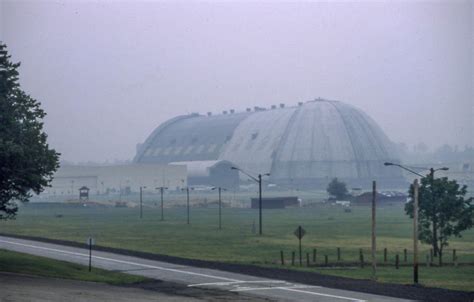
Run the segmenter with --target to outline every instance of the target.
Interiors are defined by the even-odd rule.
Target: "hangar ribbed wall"
[[[395,180],[399,182],[402,178],[399,169],[389,169],[383,166],[384,161],[399,162],[394,146],[379,127],[370,117],[360,110],[341,102],[318,99],[301,104],[300,106],[212,116],[191,115],[174,118],[160,125],[149,137],[135,157],[135,162],[146,163],[160,163],[188,161],[227,160],[252,173],[271,173],[271,181],[279,183],[303,183],[326,182],[335,176],[356,183],[365,183],[373,179]]]

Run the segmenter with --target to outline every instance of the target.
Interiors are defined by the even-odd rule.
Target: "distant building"
[[[377,192],[376,196],[376,200],[377,204],[384,203],[404,203],[407,201],[408,195],[404,193],[398,192]],[[372,198],[373,193],[371,192],[366,192],[354,197],[353,202],[355,204],[371,204],[373,196]]]
[[[262,198],[262,208],[268,209],[285,208],[289,206],[299,206],[300,204],[297,196],[287,196],[285,197],[270,197]],[[256,209],[260,208],[259,207],[259,198],[251,198],[251,208]]]
[[[155,188],[163,186],[170,188],[171,190],[187,186],[187,171],[185,165],[175,165],[153,164],[149,165],[133,164],[127,165],[97,166],[89,166],[69,165],[61,166],[55,174],[51,186],[47,188],[43,194],[47,194],[59,196],[64,195],[78,196],[80,187],[87,187],[90,191],[90,195],[110,193],[125,193],[138,192],[140,186],[147,187],[147,190],[155,191]]]
[[[270,173],[269,182],[280,185],[293,185],[325,188],[331,179],[335,177],[351,185],[369,188],[372,181],[377,180],[379,186],[406,186],[400,169],[388,168],[382,164],[387,161],[400,162],[394,145],[372,119],[362,111],[342,102],[319,99],[290,107],[283,104],[267,109],[255,106],[254,110],[249,108],[244,112],[236,113],[233,109],[219,115],[208,114],[204,115],[194,114],[175,117],[165,122],[153,131],[145,142],[139,146],[133,162],[143,164],[184,164],[201,178],[196,180],[213,185],[214,179],[205,179],[200,176],[211,175],[210,167],[217,167],[219,161],[234,165],[255,175],[259,173]],[[223,169],[219,177],[235,177],[235,171]],[[240,179],[246,181],[248,177],[240,173]],[[203,171],[194,171],[195,167]],[[189,174],[189,182],[193,176]]]

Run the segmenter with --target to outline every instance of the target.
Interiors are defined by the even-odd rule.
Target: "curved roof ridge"
[[[168,120],[156,127],[143,144],[140,149],[137,153],[133,160],[135,163],[140,161],[146,151],[153,143],[158,135],[168,127],[173,124],[178,122],[179,121],[189,118],[197,117],[200,115],[196,113],[191,113],[193,114],[184,115],[180,115]]]

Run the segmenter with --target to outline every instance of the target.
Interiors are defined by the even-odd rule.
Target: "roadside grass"
[[[449,266],[445,267],[431,267],[419,266],[419,284],[424,286],[433,287],[441,287],[456,290],[473,291],[472,285],[474,284],[474,266],[469,266],[461,268]],[[333,267],[329,268],[313,268],[299,267],[295,266],[295,269],[303,271],[315,271],[322,274],[345,277],[357,279],[363,279],[370,280],[372,275],[372,269],[368,264],[363,268],[358,267],[342,268]],[[413,268],[404,266],[397,270],[391,267],[377,267],[376,280],[380,282],[386,282],[404,284],[409,284],[413,277]]]
[[[191,258],[224,262],[279,266],[280,260],[280,250],[284,252],[287,264],[290,260],[292,250],[298,252],[298,242],[293,233],[299,224],[307,231],[302,243],[305,262],[307,253],[313,254],[313,249],[317,249],[317,264],[323,265],[324,255],[328,255],[330,264],[336,262],[336,250],[340,247],[342,262],[355,263],[359,262],[359,249],[363,249],[365,261],[370,261],[370,207],[354,206],[351,213],[345,213],[340,207],[322,204],[313,207],[263,210],[263,236],[258,236],[258,210],[243,208],[223,208],[222,213],[223,230],[218,230],[218,207],[191,208],[191,224],[186,225],[186,207],[165,208],[165,221],[160,221],[160,209],[149,201],[145,206],[143,219],[139,219],[139,208],[86,207],[62,204],[42,205],[31,203],[22,207],[16,220],[0,222],[1,233],[34,236],[74,241],[84,243],[88,236],[95,237],[97,245]],[[387,267],[380,267],[380,281],[411,284],[410,270],[407,266],[395,271],[393,264],[397,253],[400,257],[400,263],[404,263],[403,250],[407,248],[408,256],[406,266],[412,261],[412,221],[404,213],[402,205],[385,205],[377,209],[377,258],[379,263],[384,262],[383,249],[387,248]],[[460,265],[456,267],[451,266],[426,268],[426,280],[420,279],[425,285],[472,291],[474,287],[472,266]],[[470,230],[461,238],[452,238],[444,256],[444,263],[452,263],[452,249],[455,248],[459,263],[474,263],[474,230]],[[357,278],[366,278],[366,270],[332,270],[317,268],[308,268],[313,271]],[[419,258],[422,265],[430,249],[429,245],[421,245]]]
[[[148,280],[147,278],[116,272],[93,268],[90,273],[87,266],[80,265],[27,254],[0,249],[0,272],[6,272],[32,275],[75,280],[97,282],[105,283],[115,285],[123,285],[136,283]]]

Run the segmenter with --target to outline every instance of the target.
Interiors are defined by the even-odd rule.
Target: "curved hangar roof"
[[[261,173],[270,172],[272,182],[282,181],[328,179],[335,177],[346,179],[360,179],[401,178],[401,173],[396,169],[389,169],[383,166],[383,161],[399,162],[393,145],[375,122],[362,111],[341,102],[317,99],[292,107],[210,116],[203,116],[196,114],[176,117],[160,125],[148,138],[137,153],[134,161],[142,163],[167,163],[174,162],[227,160],[250,172]]]

